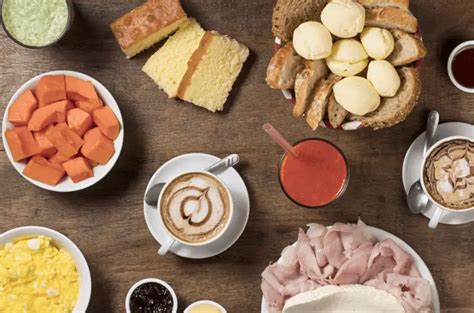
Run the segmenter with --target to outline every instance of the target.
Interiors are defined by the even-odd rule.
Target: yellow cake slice
[[[221,35],[214,31],[209,31],[201,39],[198,49],[193,54],[188,63],[188,68],[182,80],[178,89],[178,97],[184,100],[214,112],[223,110],[224,105],[235,81],[240,73],[241,69],[249,54],[249,49],[230,37]]]
[[[132,57],[156,43],[167,37],[178,29],[181,24],[187,20],[186,14],[178,0],[149,0],[118,19],[111,23],[110,27],[120,46],[129,59]]]
[[[154,54],[148,60],[143,67],[143,71],[154,80],[157,85],[167,93],[170,98],[176,97],[179,85],[188,68],[188,62],[193,54],[197,49],[205,32],[196,21],[191,19],[181,25],[177,32],[167,40],[165,44]]]

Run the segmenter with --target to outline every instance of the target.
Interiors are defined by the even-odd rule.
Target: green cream
[[[68,8],[66,0],[4,0],[2,10],[3,23],[10,34],[18,41],[26,45],[33,46],[42,46],[47,45],[57,40],[63,33],[68,22]]]

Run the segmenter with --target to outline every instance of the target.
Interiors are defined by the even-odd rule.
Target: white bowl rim
[[[109,173],[116,163],[121,153],[123,147],[124,135],[124,124],[120,109],[115,99],[108,89],[100,82],[94,78],[86,74],[80,72],[68,70],[55,70],[39,74],[30,79],[19,87],[10,99],[5,109],[2,124],[2,139],[5,152],[11,164],[20,175],[34,185],[43,189],[56,192],[72,192],[85,189],[97,183],[105,177]],[[39,79],[46,75],[65,75],[72,76],[91,81],[102,99],[107,98],[108,100],[106,104],[112,109],[120,123],[121,128],[118,137],[114,140],[114,144],[116,151],[107,164],[97,166],[104,167],[104,171],[101,175],[92,177],[79,183],[73,183],[68,177],[57,185],[53,186],[40,182],[25,176],[20,168],[21,162],[14,161],[9,147],[6,141],[5,134],[6,129],[13,126],[8,120],[8,110],[16,99],[27,89],[31,88],[30,85],[35,84]],[[93,170],[95,175],[95,168]]]
[[[469,93],[474,93],[474,88],[469,88],[464,86],[457,81],[452,71],[452,66],[454,59],[457,55],[460,52],[465,48],[471,46],[474,48],[474,40],[469,40],[461,43],[453,49],[449,56],[447,64],[447,69],[450,80],[456,88],[460,89],[462,91]]]
[[[15,239],[27,238],[33,236],[43,235],[52,238],[55,243],[67,250],[76,261],[76,268],[81,278],[77,303],[72,313],[82,313],[86,312],[90,301],[92,290],[92,286],[90,270],[87,261],[79,248],[73,241],[63,234],[53,229],[41,226],[23,226],[14,228],[0,234],[0,246]],[[81,272],[78,268],[82,268]]]
[[[125,301],[125,307],[126,313],[131,313],[130,308],[130,298],[134,290],[139,286],[146,283],[152,282],[157,283],[162,285],[169,290],[170,293],[173,299],[174,304],[173,306],[172,313],[177,313],[178,305],[178,300],[175,292],[171,286],[167,283],[161,279],[155,278],[149,277],[151,278],[146,278],[141,280],[137,282],[131,287],[127,293]]]
[[[190,304],[184,311],[184,313],[188,313],[190,309],[200,304],[210,304],[215,306],[223,312],[221,313],[227,313],[227,311],[223,306],[216,302],[211,300],[199,300]]]

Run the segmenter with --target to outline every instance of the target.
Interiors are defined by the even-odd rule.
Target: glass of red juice
[[[301,206],[311,208],[317,208],[325,206],[333,202],[343,195],[346,189],[349,181],[349,167],[346,158],[340,149],[333,144],[326,140],[322,139],[311,138],[300,141],[293,146],[297,155],[296,157],[293,153],[285,153],[280,161],[279,172],[279,178],[280,184],[284,192],[290,200]]]

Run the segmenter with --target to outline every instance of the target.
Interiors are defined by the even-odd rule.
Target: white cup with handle
[[[423,160],[420,170],[420,180],[423,190],[428,197],[429,201],[426,209],[428,210],[434,208],[434,213],[431,217],[428,225],[430,229],[435,229],[444,213],[448,211],[457,213],[458,212],[464,212],[474,210],[474,207],[463,209],[454,209],[447,207],[435,200],[428,190],[425,184],[425,168],[426,162],[430,159],[432,152],[441,146],[448,142],[456,140],[463,140],[473,142],[473,140],[467,137],[461,136],[451,136],[443,139],[433,144],[425,154]]]
[[[216,241],[226,232],[228,228],[231,223],[232,218],[234,209],[232,196],[230,191],[224,182],[219,178],[215,175],[209,172],[205,171],[190,171],[178,175],[165,184],[158,198],[157,209],[160,223],[161,223],[160,227],[164,229],[167,235],[166,240],[161,243],[161,247],[159,248],[158,253],[160,256],[164,256],[171,248],[174,244],[178,243],[182,245],[189,246],[193,246],[193,247],[206,245]],[[209,239],[197,242],[191,242],[185,241],[179,238],[172,233],[167,227],[163,218],[161,209],[164,196],[168,188],[178,179],[183,176],[193,174],[204,175],[208,176],[216,181],[223,187],[228,198],[229,207],[228,208],[228,216],[225,224],[218,233]]]

